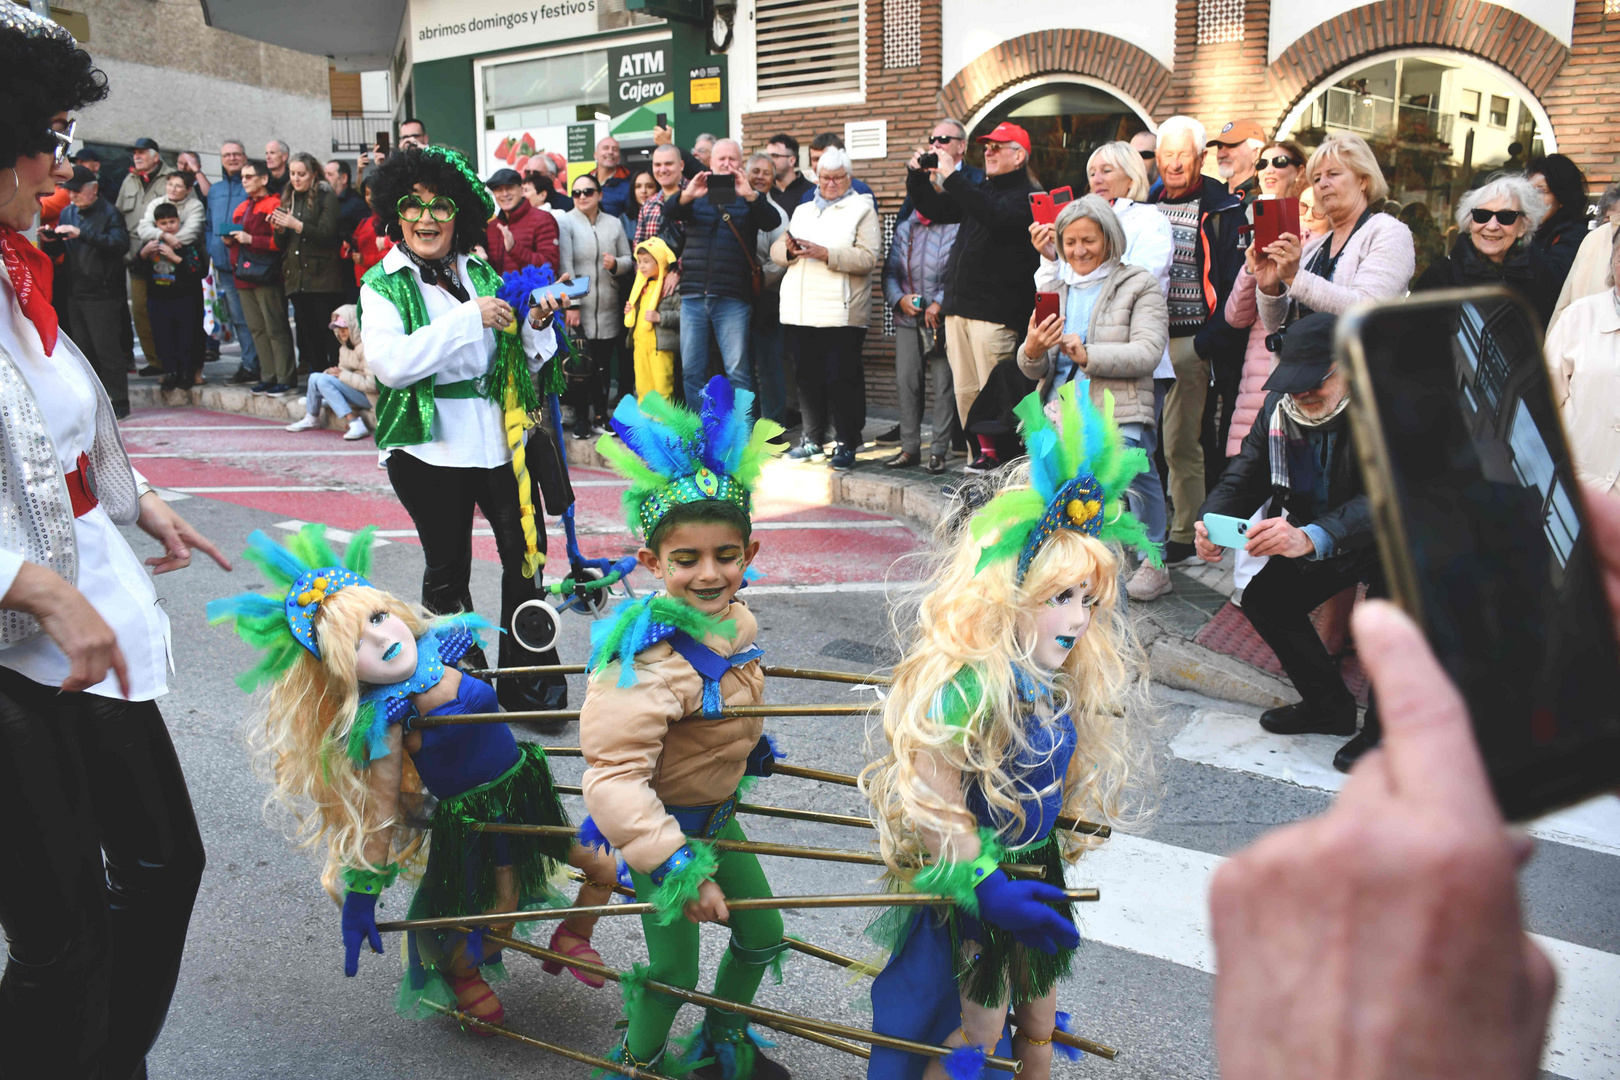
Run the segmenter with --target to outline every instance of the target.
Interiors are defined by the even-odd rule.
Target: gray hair
[[[955,129],[960,137],[965,140],[967,136],[967,130],[961,122],[951,117],[944,117],[937,121],[933,126],[935,128],[942,126],[949,126]]]
[[[1157,136],[1157,144],[1162,146],[1168,138],[1178,135],[1187,135],[1193,139],[1196,154],[1203,154],[1208,146],[1206,128],[1194,118],[1183,115],[1176,115],[1169,118],[1159,125]]]
[[[1608,186],[1601,196],[1597,204],[1596,211],[1597,224],[1601,225],[1607,220],[1610,212],[1616,204],[1620,202],[1620,181]]]
[[[706,141],[713,144],[721,140],[711,133],[704,132],[697,135],[693,145],[695,146]]]
[[[224,148],[230,146],[235,146],[246,156],[246,148],[245,143],[240,139],[225,139],[221,144],[221,151],[223,152]]]
[[[1093,163],[1100,159],[1129,176],[1131,181],[1127,197],[1136,202],[1146,201],[1149,190],[1149,183],[1144,162],[1139,153],[1125,141],[1112,141],[1099,146],[1086,161],[1088,174]]]
[[[1613,287],[1616,283],[1614,269],[1614,261],[1616,253],[1620,251],[1620,226],[1613,230],[1611,238],[1611,254],[1609,271],[1606,277],[1607,284]]]
[[[285,155],[290,155],[291,151],[289,145],[283,141],[278,139],[272,139],[266,145],[273,145],[277,147],[279,151]]]
[[[1122,226],[1107,200],[1096,194],[1088,194],[1068,202],[1058,216],[1054,226],[1059,258],[1062,254],[1062,237],[1069,227],[1082,218],[1087,218],[1096,222],[1104,235],[1107,261],[1122,261],[1127,247],[1127,241]]]
[[[748,156],[744,164],[745,169],[750,168],[758,161],[762,161],[771,166],[774,172],[774,162],[767,153],[756,152]]]
[[[1548,214],[1549,208],[1540,194],[1522,173],[1509,173],[1496,176],[1478,188],[1464,193],[1459,202],[1456,217],[1460,230],[1470,232],[1472,211],[1486,202],[1498,199],[1507,199],[1513,202],[1524,215],[1526,226],[1522,235],[1526,237],[1534,233]]]
[[[833,146],[828,146],[822,153],[819,159],[817,169],[818,176],[827,172],[842,169],[846,172],[847,177],[852,181],[855,175],[852,162],[846,150]]]

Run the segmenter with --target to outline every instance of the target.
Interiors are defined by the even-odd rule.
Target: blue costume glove
[[[974,889],[983,920],[1010,932],[1020,944],[1054,955],[1058,948],[1075,949],[1079,943],[1079,933],[1071,920],[1047,904],[1065,902],[1063,890],[1043,882],[1010,879],[999,869],[986,875]]]
[[[775,746],[771,742],[768,736],[762,735],[747,758],[744,776],[768,777],[774,773],[774,765],[778,758]]]
[[[351,892],[346,894],[342,910],[341,924],[345,955],[344,973],[350,978],[357,974],[362,942],[369,939],[373,952],[383,954],[382,944],[375,918],[375,909],[378,897],[376,893]]]

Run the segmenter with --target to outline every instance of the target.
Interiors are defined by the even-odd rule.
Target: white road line
[[[789,595],[793,594],[828,593],[864,593],[885,592],[891,588],[891,584],[886,582],[836,582],[821,584],[750,585],[744,594],[745,598],[754,596],[778,594]],[[910,583],[898,582],[892,586],[898,588],[903,587]]]
[[[229,458],[246,462],[266,458],[296,458],[342,456],[365,456],[376,458],[378,451],[374,448],[358,450],[264,451],[260,450],[203,451],[191,450],[176,452],[150,452],[132,453],[127,456],[133,459],[206,459]]]
[[[1218,856],[1117,833],[1112,839],[1065,872],[1073,887],[1099,887],[1102,901],[1082,906],[1081,933],[1087,939],[1207,972],[1214,972],[1214,954],[1209,934],[1207,895],[1210,878],[1223,859]],[[1599,1080],[1620,1075],[1620,1029],[1614,1022],[1616,1001],[1620,999],[1620,956],[1556,939],[1533,935],[1551,958],[1560,978],[1558,996],[1553,1011],[1542,1067],[1573,1080]]]
[[[1182,759],[1271,778],[1326,791],[1339,791],[1347,778],[1332,768],[1332,758],[1343,738],[1327,736],[1276,736],[1262,730],[1253,717],[1211,709],[1200,709],[1170,744],[1173,753]],[[1620,857],[1620,797],[1605,795],[1534,820],[1528,831],[1540,838]]]
[[[344,543],[350,542],[354,538],[355,532],[328,526],[325,534],[328,538]],[[289,532],[296,532],[303,528],[308,523],[297,518],[275,523],[274,527]],[[374,546],[382,546],[388,544],[390,540],[384,539],[380,532],[374,536]],[[414,531],[403,534],[414,536]]]
[[[185,431],[264,431],[283,430],[285,426],[273,421],[268,421],[261,424],[197,425],[153,426],[138,426],[120,425],[120,432],[162,432]]]
[[[253,485],[233,486],[183,487],[173,487],[166,490],[187,495],[201,495],[247,493],[294,493],[343,491],[348,489],[339,486],[325,485],[259,486]]]

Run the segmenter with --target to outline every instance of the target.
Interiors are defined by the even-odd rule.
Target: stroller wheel
[[[525,649],[531,652],[543,652],[554,648],[558,639],[559,624],[555,610],[542,599],[532,599],[522,604],[513,614],[511,630],[516,641]]]
[[[611,602],[610,588],[605,587],[582,592],[576,592],[576,596],[593,618],[603,613]],[[590,567],[582,567],[575,574],[576,581],[595,581],[604,576],[600,570]]]

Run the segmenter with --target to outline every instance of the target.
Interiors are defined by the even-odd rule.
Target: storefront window
[[[608,112],[608,79],[606,50],[592,51],[484,67],[485,130],[521,127],[537,127],[593,121],[597,113]]]
[[[1097,145],[1116,140],[1128,140],[1136,133],[1147,129],[1147,125],[1128,104],[1102,89],[1077,83],[1039,84],[1010,96],[979,120],[970,132],[972,139],[991,131],[1001,122],[1010,120],[1024,128],[1031,135],[1031,172],[1043,187],[1071,186],[1077,195],[1088,189],[1086,162]],[[969,162],[982,167],[982,153],[974,142],[969,151]]]
[[[1452,229],[1459,196],[1497,171],[1522,169],[1529,159],[1544,152],[1543,137],[1534,111],[1513,86],[1491,68],[1454,54],[1437,54],[1389,59],[1367,64],[1321,89],[1297,114],[1291,129],[1281,133],[1310,149],[1334,132],[1350,131],[1366,139],[1381,163],[1393,199],[1401,204],[1401,215],[1419,240],[1418,273],[1443,245],[1447,229]]]

